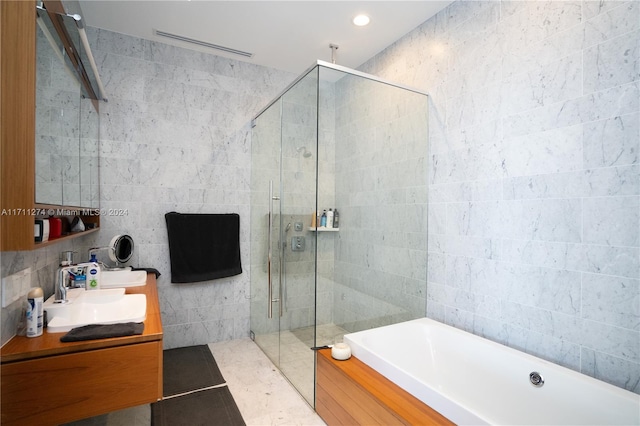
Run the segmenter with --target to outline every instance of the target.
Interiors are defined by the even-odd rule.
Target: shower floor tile
[[[254,342],[249,339],[241,339],[227,342],[214,343],[209,345],[214,356],[245,421],[249,425],[326,425],[309,405],[284,377]]]
[[[282,372],[309,404],[313,406],[314,402],[314,353],[310,349],[314,344],[314,326],[292,330],[255,336],[256,343],[273,362],[279,365]],[[348,331],[334,324],[324,324],[316,327],[317,331],[317,346],[332,345],[337,337],[341,338]]]

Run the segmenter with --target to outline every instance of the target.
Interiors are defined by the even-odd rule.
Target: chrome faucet
[[[68,303],[67,294],[67,282],[70,270],[77,268],[77,265],[70,265],[68,266],[63,266],[59,267],[57,272],[56,279],[55,288],[54,303]]]

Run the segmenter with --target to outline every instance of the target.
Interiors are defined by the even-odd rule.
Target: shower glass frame
[[[338,65],[317,61],[255,116],[253,120],[251,186],[251,336],[311,406],[315,406],[315,354],[310,347],[332,344],[344,334],[426,316],[427,232],[428,95],[421,91]],[[313,213],[336,207],[340,210],[343,229],[329,233],[312,227]],[[293,252],[293,237],[305,237],[305,253]],[[366,123],[373,128],[359,129],[360,123]],[[377,263],[369,269],[368,262]],[[274,191],[269,193],[269,181]]]

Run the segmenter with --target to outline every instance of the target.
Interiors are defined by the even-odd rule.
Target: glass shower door
[[[287,91],[255,120],[252,135],[251,222],[251,329],[254,340],[310,404],[314,405],[314,353],[309,348],[315,344],[315,297],[316,235],[311,230],[311,218],[316,210],[317,162],[317,70],[313,70]]]
[[[279,348],[280,310],[276,305],[274,314],[274,301],[280,293],[278,248],[280,229],[280,206],[279,199],[281,184],[281,127],[280,122],[282,101],[278,101],[255,120],[252,135],[251,209],[251,316],[250,321],[252,337],[272,361],[275,365],[279,366],[280,352]]]

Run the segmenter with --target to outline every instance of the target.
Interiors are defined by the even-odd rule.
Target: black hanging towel
[[[172,283],[187,283],[204,281],[233,276],[242,273],[239,238],[240,219],[238,214],[185,214],[174,212],[165,214],[168,235]]]

